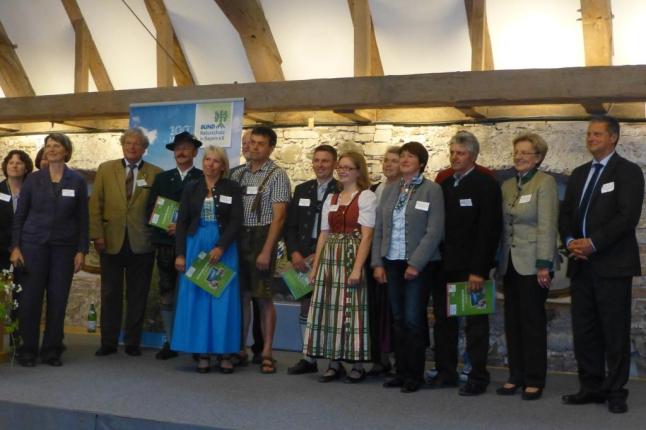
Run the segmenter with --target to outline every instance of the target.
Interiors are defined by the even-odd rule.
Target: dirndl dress
[[[348,287],[347,280],[351,273],[361,240],[358,198],[361,193],[357,193],[348,205],[339,205],[337,211],[330,211],[328,216],[329,232],[320,257],[305,331],[304,354],[313,357],[352,362],[371,361],[367,287],[364,274],[359,285]],[[332,205],[337,205],[339,195],[332,195]]]
[[[238,271],[238,256],[236,244],[232,243],[225,251],[219,261],[232,269],[235,273],[231,281],[220,297],[216,298],[191,282],[183,273],[180,277],[171,345],[171,348],[176,351],[207,354],[228,354],[238,352],[240,347],[241,327],[241,310]],[[187,237],[186,256],[186,265],[187,269],[200,252],[210,252],[219,239],[220,233],[216,217],[214,202],[212,198],[207,198],[203,205],[198,228],[194,234]]]

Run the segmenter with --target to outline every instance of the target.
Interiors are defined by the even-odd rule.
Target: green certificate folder
[[[292,268],[286,271],[282,274],[282,278],[289,289],[291,293],[295,300],[297,300],[313,291],[313,286],[309,284],[308,273],[300,272]]]
[[[451,283],[447,284],[447,312],[448,316],[466,316],[491,314],[495,312],[495,282],[490,280],[484,282],[482,290],[473,292],[468,290],[468,282]]]
[[[209,263],[209,254],[201,251],[186,272],[186,277],[197,286],[216,297],[220,297],[223,292],[229,284],[234,274],[233,270],[229,267],[221,263],[213,264]]]
[[[157,197],[154,208],[149,221],[149,224],[160,229],[167,231],[169,224],[173,224],[176,223],[179,209],[179,203],[170,199],[162,197]]]

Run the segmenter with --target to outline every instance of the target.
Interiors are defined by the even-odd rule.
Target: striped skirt
[[[347,288],[347,281],[353,266],[360,241],[359,232],[351,234],[330,233],[322,251],[317,272],[306,326],[304,344],[304,354],[314,357],[353,362],[371,361],[370,353],[368,299],[364,273],[360,285]]]

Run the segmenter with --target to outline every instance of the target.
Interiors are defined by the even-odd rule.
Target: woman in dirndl
[[[347,374],[340,361],[352,363],[352,369],[343,382],[354,383],[362,381],[366,374],[362,363],[371,361],[367,286],[364,265],[370,250],[376,213],[376,196],[369,188],[370,184],[365,159],[360,153],[350,151],[339,157],[337,169],[341,192],[329,195],[322,208],[321,229],[310,279],[314,287],[305,333],[304,354],[313,357],[330,359],[327,371],[319,378],[319,382],[329,382]]]
[[[200,373],[208,373],[211,367],[210,356],[214,354],[219,355],[219,368],[221,373],[234,373],[230,355],[238,352],[241,333],[241,311],[238,273],[238,257],[236,239],[242,224],[243,212],[241,191],[237,183],[226,178],[229,168],[227,155],[221,147],[210,146],[205,148],[202,165],[204,177],[187,183],[183,190],[176,228],[176,270],[186,272],[201,252],[208,253],[211,264],[220,262],[232,269],[234,274],[226,289],[217,298],[196,285],[183,274],[180,277],[171,345],[171,350],[194,353],[198,358],[196,370]]]

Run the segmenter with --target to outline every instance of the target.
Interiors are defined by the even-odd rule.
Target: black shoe
[[[336,368],[330,367],[328,368],[325,374],[319,377],[318,382],[325,383],[331,382],[331,381],[339,379],[345,375],[346,373],[344,366],[340,366],[339,369],[334,369]],[[330,371],[334,372],[330,374],[327,374]]]
[[[395,376],[395,377],[383,383],[383,387],[386,388],[399,388],[403,386],[404,385],[404,381],[401,377],[397,376]]]
[[[142,354],[140,347],[135,345],[130,345],[125,347],[125,353],[130,356],[136,357],[137,356],[141,356]]]
[[[429,381],[428,384],[429,388],[433,389],[452,388],[458,387],[458,377],[453,378],[449,378],[442,375],[439,375]]]
[[[361,368],[362,369],[352,369],[350,373],[345,377],[343,382],[345,383],[352,384],[358,383],[362,381],[366,378],[366,373],[365,369]],[[353,377],[351,376],[352,372],[359,372],[359,377]]]
[[[543,390],[543,388],[538,388],[538,391],[534,392],[528,392],[524,390],[522,393],[522,397],[521,395],[522,400],[529,400],[529,401],[533,400],[537,400],[541,398]]]
[[[515,385],[512,387],[507,388],[504,385],[496,389],[496,394],[499,395],[504,396],[508,396],[515,395],[519,389],[519,385]]]
[[[63,364],[60,358],[55,356],[51,357],[43,358],[42,361],[45,364],[47,364],[54,367],[61,367]]]
[[[298,375],[310,373],[317,373],[318,371],[317,362],[311,363],[304,359],[300,359],[294,366],[287,368],[287,373],[290,375]]]
[[[391,364],[384,365],[380,363],[375,363],[371,369],[367,372],[367,376],[374,377],[389,374],[392,368]]]
[[[574,394],[564,395],[562,397],[562,403],[569,405],[580,405],[594,403],[604,403],[606,399],[604,396],[598,393],[593,393],[581,391]]]
[[[252,363],[253,364],[258,365],[262,364],[263,358],[262,354],[260,353],[258,354],[254,353],[251,361]]]
[[[155,358],[159,360],[166,360],[177,357],[178,353],[174,351],[171,350],[169,342],[165,342],[161,350],[160,351],[156,353]]]
[[[418,381],[410,380],[405,382],[404,383],[400,390],[403,393],[412,393],[418,391],[420,387],[420,383]]]
[[[608,400],[608,409],[611,413],[615,413],[617,414],[622,413],[626,413],[628,410],[627,404],[625,399],[619,398],[613,398]]]
[[[117,348],[115,347],[105,345],[101,345],[99,349],[95,352],[95,356],[99,357],[102,356],[106,356],[117,353]]]
[[[487,386],[485,385],[481,385],[470,382],[468,382],[460,388],[458,394],[461,396],[477,396],[482,394],[486,392]]]
[[[17,362],[23,367],[35,367],[36,365],[36,359],[33,357],[18,357]]]

